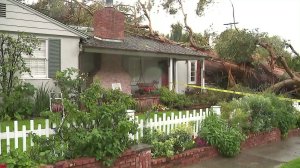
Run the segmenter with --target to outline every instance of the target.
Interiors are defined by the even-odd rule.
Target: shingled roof
[[[83,43],[83,47],[86,48],[100,48],[111,49],[120,50],[135,51],[139,52],[156,53],[175,55],[189,56],[196,57],[209,57],[207,54],[199,51],[195,51],[195,50],[178,45],[174,44],[165,43],[158,40],[148,38],[144,37],[130,35],[126,35],[124,41],[118,42],[108,41],[95,38],[91,38],[84,41]]]

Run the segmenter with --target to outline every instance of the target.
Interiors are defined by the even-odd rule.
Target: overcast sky
[[[238,27],[241,28],[253,29],[258,28],[262,32],[267,32],[272,35],[278,35],[284,39],[289,40],[296,50],[300,53],[300,0],[232,0],[235,10],[236,21],[239,22]],[[232,20],[232,9],[230,0],[215,0],[216,2],[207,9],[203,17],[199,17],[195,15],[195,7],[198,0],[185,0],[185,9],[188,15],[188,24],[192,27],[195,32],[202,32],[211,26],[213,31],[219,33],[225,30],[227,28],[222,24],[234,21]],[[154,29],[162,33],[166,34],[170,32],[170,25],[179,21],[183,24],[183,15],[171,16],[160,10],[158,13],[155,8],[151,14]],[[126,4],[134,4],[137,0],[114,0]],[[26,0],[30,2],[31,0]]]

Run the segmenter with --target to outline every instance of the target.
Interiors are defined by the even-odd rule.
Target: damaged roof
[[[179,45],[166,43],[161,41],[140,36],[126,35],[124,40],[119,42],[103,40],[96,38],[92,38],[88,39],[83,42],[83,47],[86,48],[101,48],[118,50],[122,50],[139,52],[156,53],[172,55],[192,56],[193,57],[210,57],[205,53],[181,46]]]

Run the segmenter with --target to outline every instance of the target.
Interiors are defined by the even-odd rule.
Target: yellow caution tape
[[[206,87],[193,85],[187,85],[188,87],[197,88],[208,90],[212,91],[221,92],[233,94],[240,95],[248,96],[252,95],[256,95],[255,94],[249,93],[239,92],[228,90],[219,89],[215,88]],[[296,99],[287,98],[279,97],[277,97],[281,100],[285,100],[287,101],[298,102],[299,104],[300,100]]]

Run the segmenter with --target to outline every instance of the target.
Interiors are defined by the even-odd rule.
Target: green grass
[[[14,121],[1,121],[0,124],[1,132],[6,132],[6,126],[9,126],[10,133],[14,131]],[[45,119],[43,118],[38,118],[34,119],[34,129],[36,130],[38,129],[38,125],[41,124],[41,128],[44,129],[45,129]],[[30,130],[30,120],[22,120],[18,121],[18,131],[22,131],[22,126],[24,125],[26,126],[26,130]],[[1,142],[1,153],[7,153],[7,143],[6,139],[2,139]],[[18,147],[19,149],[23,149],[23,140],[22,138],[18,138]],[[10,139],[10,150],[15,149],[15,144],[14,139]],[[30,139],[28,136],[26,139],[27,149],[30,147]]]
[[[14,129],[14,121],[0,121],[0,124],[1,132],[5,132],[6,130],[6,126],[9,126],[10,131],[13,131]],[[22,130],[22,126],[24,125],[26,126],[26,130],[30,130],[30,120],[21,120],[19,121],[18,122],[18,130],[20,131]],[[45,127],[45,119],[43,118],[37,118],[35,119],[34,120],[34,129],[37,129],[39,124],[41,124],[42,129],[46,128]]]
[[[293,160],[287,163],[283,164],[280,168],[300,168],[300,158]]]
[[[149,118],[154,118],[154,115],[157,114],[158,118],[161,117],[161,118],[163,117],[163,113],[166,113],[166,117],[171,117],[171,113],[174,112],[174,116],[179,116],[179,112],[181,112],[176,110],[171,110],[173,111],[156,112],[150,112],[150,114],[148,114],[149,116]],[[140,121],[141,119],[145,120],[147,116],[147,114],[145,113],[139,113],[141,114],[136,114],[136,117],[137,115]],[[181,111],[182,112],[182,115],[185,115],[186,113],[186,111]],[[194,112],[190,110],[190,114]]]

